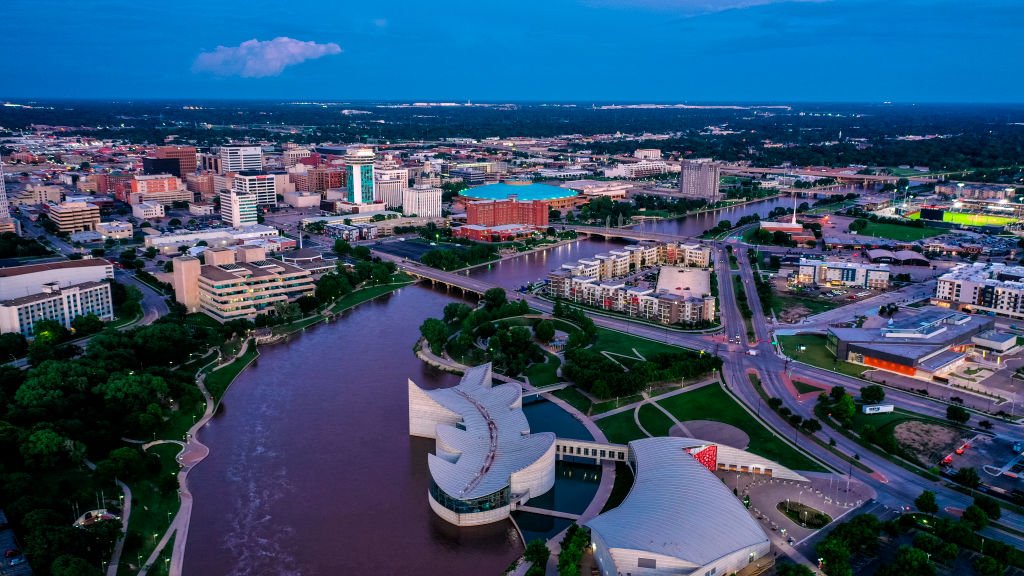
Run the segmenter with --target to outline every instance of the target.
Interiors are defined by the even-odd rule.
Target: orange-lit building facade
[[[547,227],[549,211],[547,201],[521,201],[513,199],[504,200],[479,201],[467,203],[467,224],[492,227],[516,224],[535,227]]]
[[[176,175],[183,178],[187,175],[195,173],[197,166],[197,149],[193,146],[158,146],[154,153],[154,157],[160,159],[177,159],[179,163],[179,173]]]

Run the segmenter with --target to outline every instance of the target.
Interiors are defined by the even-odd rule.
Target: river
[[[359,306],[334,323],[311,328],[286,343],[263,347],[258,361],[242,373],[224,396],[222,412],[198,433],[211,454],[188,475],[194,503],[184,569],[187,575],[297,575],[445,573],[456,576],[500,573],[523,548],[511,521],[481,528],[457,529],[436,518],[428,506],[426,495],[429,479],[425,458],[434,442],[408,437],[407,378],[429,387],[452,386],[458,378],[427,367],[411,353],[423,319],[440,315],[443,306],[458,299],[453,295],[416,285]],[[623,241],[594,239],[575,242],[475,270],[473,274],[510,288],[541,278],[561,264],[621,246]],[[535,504],[582,512],[597,486],[597,467],[560,464],[557,488]],[[717,212],[643,224],[646,229],[695,236],[724,218],[734,221],[747,214],[765,213],[789,200],[773,199]],[[576,421],[553,405],[544,403],[526,406],[533,430],[552,430],[568,437],[586,433]],[[534,515],[518,516],[526,537],[551,535],[566,523]]]

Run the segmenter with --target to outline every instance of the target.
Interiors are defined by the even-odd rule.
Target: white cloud
[[[269,41],[249,40],[235,47],[218,46],[214,51],[200,53],[193,64],[193,71],[210,73],[225,76],[257,77],[274,76],[280,74],[285,67],[306,61],[340,53],[341,47],[334,43],[319,44],[312,41],[302,41],[286,37],[279,37]]]

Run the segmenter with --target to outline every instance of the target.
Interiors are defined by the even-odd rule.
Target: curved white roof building
[[[587,522],[595,549],[595,557],[603,575],[693,574],[697,576],[733,574],[770,553],[769,538],[737,498],[707,467],[714,467],[714,444],[687,438],[661,437],[633,441],[629,445],[636,475],[633,487],[621,505]]]
[[[555,478],[555,435],[549,432],[532,434],[522,408],[522,388],[517,384],[492,385],[490,363],[467,370],[459,385],[446,389],[424,390],[410,380],[408,384],[410,435],[436,439],[436,454],[428,455],[431,483],[428,493],[430,505],[437,514],[450,523],[461,526],[486,524],[507,518],[514,506],[551,489]]]

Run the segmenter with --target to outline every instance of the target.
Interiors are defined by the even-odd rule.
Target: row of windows
[[[484,512],[504,507],[510,504],[511,494],[511,488],[507,486],[496,492],[485,496],[466,500],[456,498],[449,495],[436,484],[432,478],[429,491],[432,498],[443,507],[456,513],[463,514]]]

